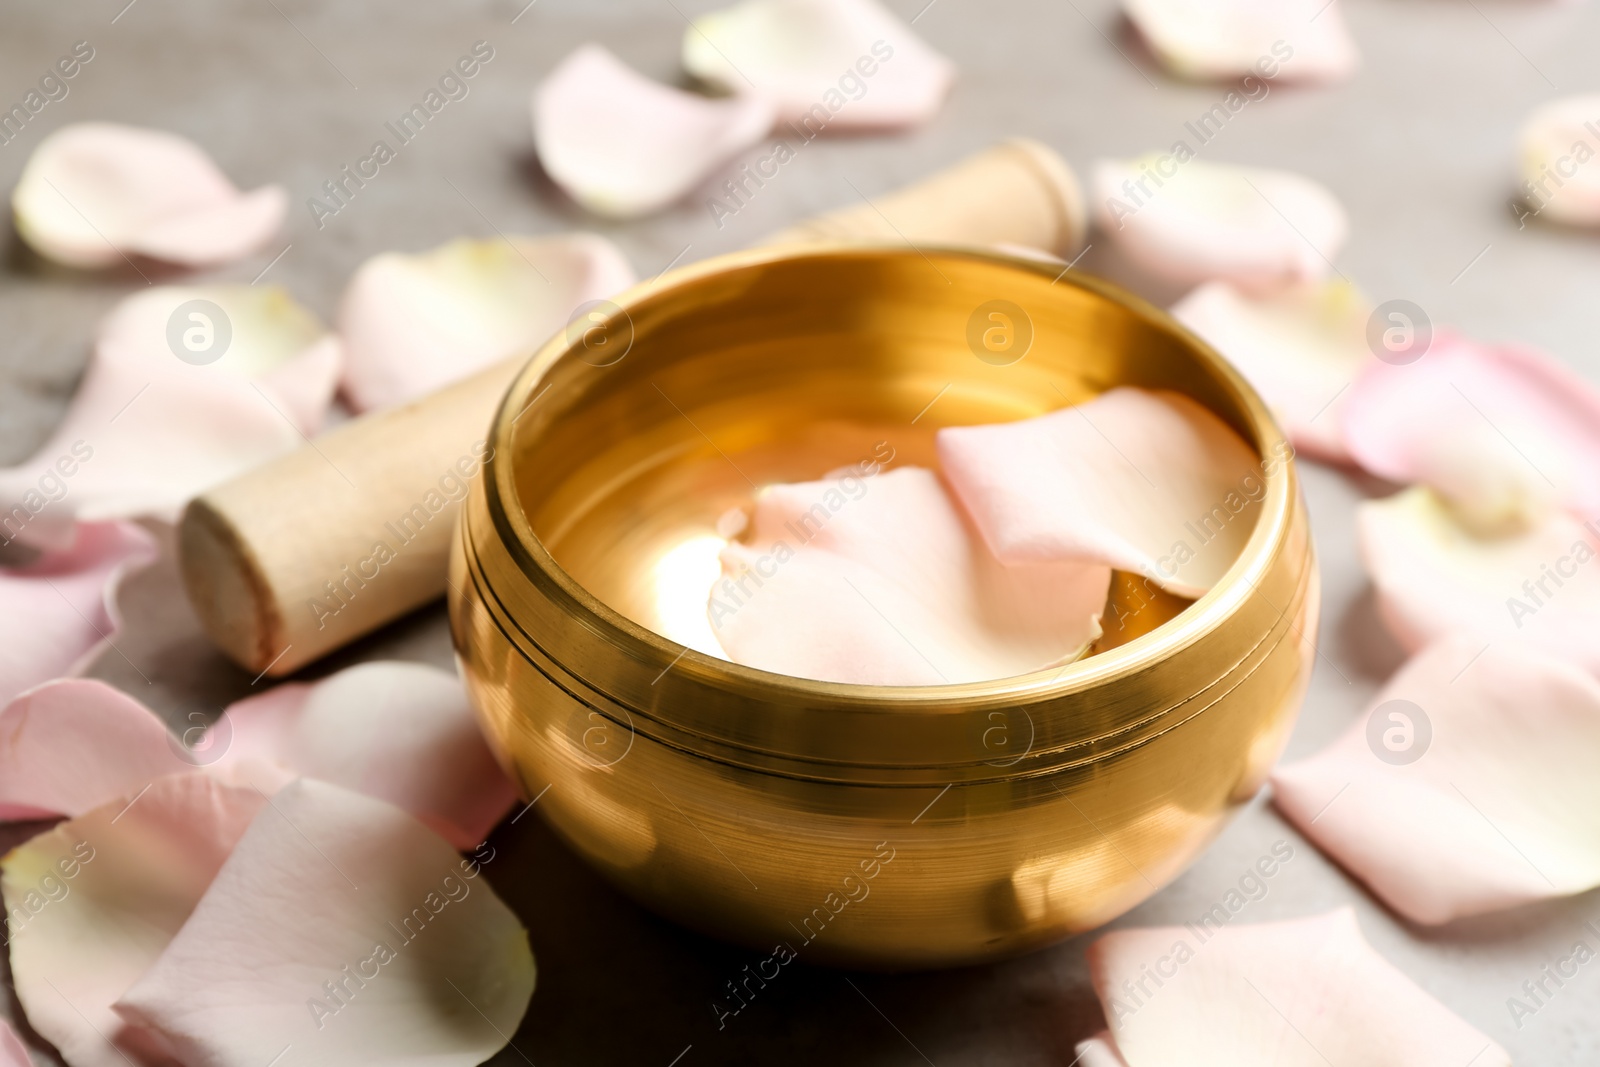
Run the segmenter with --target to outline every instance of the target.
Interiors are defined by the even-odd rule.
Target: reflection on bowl
[[[770,953],[780,942],[806,961],[901,969],[971,962],[1032,949],[1106,921],[1143,900],[1187,865],[1261,782],[1286,737],[1309,677],[1317,578],[1293,463],[1270,464],[1254,534],[1226,579],[1199,601],[1137,595],[1140,583],[1119,575],[1107,615],[1121,620],[1090,657],[1062,668],[992,682],[919,688],[852,686],[782,677],[727,662],[684,600],[711,576],[719,519],[764,483],[808,480],[892,446],[897,463],[936,467],[932,436],[939,427],[1030,417],[1123,384],[1179,390],[1210,407],[1266,458],[1287,448],[1259,400],[1217,355],[1158,311],[1095,280],[1031,260],[975,250],[849,247],[737,254],[683,269],[624,294],[609,324],[632,339],[625,358],[603,366],[582,358],[595,330],[547,344],[511,388],[492,429],[494,455],[464,508],[452,562],[451,622],[464,675],[491,742],[530,798],[549,787],[538,809],[578,852],[648,906],[692,926]],[[967,339],[973,313],[999,299],[1021,310],[1031,329],[1024,359],[982,359]]]

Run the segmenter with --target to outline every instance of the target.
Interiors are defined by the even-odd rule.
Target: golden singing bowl
[[[1262,783],[1290,730],[1311,670],[1318,586],[1307,519],[1287,445],[1259,398],[1218,355],[1153,307],[1060,265],[975,249],[833,246],[736,254],[696,264],[635,288],[545,345],[511,387],[489,434],[493,455],[465,504],[452,557],[450,615],[463,674],[493,747],[540,813],[576,851],[649,908],[696,928],[787,960],[892,969],[952,966],[1030,950],[1111,920],[1178,875]],[[1019,419],[1086,400],[1119,383],[1182,391],[1216,412],[1268,461],[1254,533],[1227,577],[1197,602],[1140,593],[1143,583],[1119,574],[1098,653],[1065,667],[983,683],[900,688],[836,684],[781,676],[718,659],[703,605],[715,568],[717,518],[766,483],[815,479],[890,444],[899,462],[936,466],[932,443],[938,427]],[[988,325],[1010,321],[1011,334],[983,337]]]

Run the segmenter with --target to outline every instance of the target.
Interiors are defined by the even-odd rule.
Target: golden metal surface
[[[1318,589],[1309,531],[1292,462],[1267,463],[1266,490],[1249,545],[1226,578],[1200,601],[1137,597],[1136,581],[1120,578],[1112,603],[1126,617],[1095,655],[1064,668],[985,683],[911,688],[853,686],[788,678],[732,664],[655,633],[703,644],[690,594],[714,558],[716,517],[767,482],[814,479],[889,442],[899,462],[934,466],[932,435],[939,427],[1031,417],[1124,384],[1177,389],[1209,406],[1267,458],[1287,448],[1259,399],[1221,359],[1162,313],[1102,283],[1047,263],[976,250],[844,246],[743,253],[693,265],[629,291],[609,320],[551,341],[511,386],[489,437],[495,453],[465,504],[452,557],[451,623],[465,679],[493,745],[540,812],[577,851],[649,907],[696,928],[772,953],[780,943],[806,961],[895,969],[955,965],[1029,950],[1107,921],[1146,898],[1184,868],[1263,781],[1289,732],[1310,674]],[[1026,356],[1004,367],[977,359],[966,338],[975,309],[996,298],[1021,306],[1034,330]]]

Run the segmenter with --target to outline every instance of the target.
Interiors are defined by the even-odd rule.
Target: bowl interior
[[[568,330],[565,344],[547,348],[511,435],[516,499],[534,533],[560,567],[597,599],[641,626],[713,657],[722,655],[705,614],[705,594],[718,573],[718,518],[768,483],[817,479],[830,470],[875,459],[937,468],[933,437],[940,427],[1022,419],[1087,400],[1118,384],[1179,390],[1208,406],[1260,453],[1263,449],[1239,382],[1161,314],[1104,285],[1046,263],[957,250],[832,249],[795,257],[753,256],[743,265],[685,271],[623,297],[627,310],[599,311]],[[1118,629],[1111,610],[1099,651],[1130,641],[1180,614],[1189,601],[1166,595]],[[1113,599],[1131,595],[1131,580],[1113,582]]]

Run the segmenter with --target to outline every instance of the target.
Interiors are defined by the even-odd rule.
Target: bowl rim
[[[1298,491],[1294,449],[1257,392],[1220,353],[1162,309],[1096,276],[1075,272],[1065,260],[1039,253],[957,244],[850,241],[762,247],[712,257],[665,272],[615,295],[608,301],[626,312],[686,289],[711,276],[804,258],[884,256],[972,259],[1049,278],[1112,303],[1181,341],[1226,388],[1245,415],[1266,486],[1254,529],[1239,556],[1216,584],[1177,616],[1125,644],[1062,665],[992,680],[917,686],[872,685],[808,679],[766,671],[707,655],[642,626],[595,596],[561,566],[533,530],[517,491],[511,459],[516,420],[535,399],[547,371],[576,348],[564,328],[536,351],[505,393],[490,426],[491,451],[482,472],[493,525],[513,535],[505,547],[525,580],[544,579],[546,590],[559,594],[559,607],[608,645],[624,649],[657,668],[684,672],[697,682],[773,703],[905,713],[909,704],[930,712],[1042,702],[1150,668],[1222,626],[1265,578],[1293,520]]]

